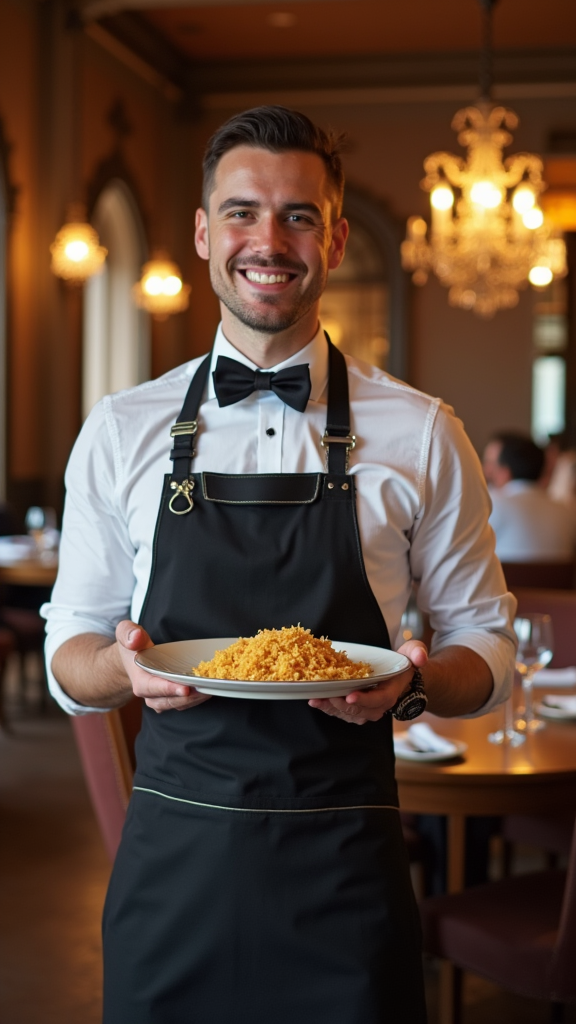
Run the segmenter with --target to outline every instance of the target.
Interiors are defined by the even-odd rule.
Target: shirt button
[[[266,430],[266,435],[270,437],[276,436],[275,435],[276,432],[275,429],[271,427]]]

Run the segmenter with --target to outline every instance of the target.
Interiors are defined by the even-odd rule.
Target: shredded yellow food
[[[212,660],[201,662],[193,671],[195,676],[246,681],[296,681],[349,679],[364,678],[372,674],[372,667],[366,662],[353,663],[345,653],[335,651],[327,638],[315,638],[310,631],[299,626],[279,629],[261,630],[255,637],[241,638],[226,649],[216,652]]]

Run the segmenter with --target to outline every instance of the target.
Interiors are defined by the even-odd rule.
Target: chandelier
[[[479,0],[485,12],[484,25],[485,37],[482,57],[481,98],[478,104],[458,111],[451,123],[460,144],[468,149],[466,159],[446,152],[435,152],[423,162],[426,175],[420,186],[431,194],[431,232],[428,240],[428,225],[422,217],[410,217],[407,224],[407,236],[401,247],[403,267],[411,271],[414,284],[424,285],[431,271],[448,290],[450,305],[474,311],[479,316],[490,318],[498,309],[514,307],[518,301],[518,293],[529,281],[536,288],[546,287],[556,277],[566,275],[566,253],[564,241],[549,224],[538,204],[538,196],[544,189],[542,160],[534,154],[518,153],[503,160],[502,150],[512,142],[510,131],[517,127],[518,119],[514,112],[491,103],[491,13],[495,0]]]
[[[134,300],[138,306],[153,315],[156,320],[165,320],[169,315],[184,311],[189,306],[190,285],[184,284],[178,265],[169,259],[165,252],[157,252],[151,261],[147,262],[142,269],[142,276],[139,282],[133,286],[132,292]]]
[[[98,234],[86,220],[85,207],[81,204],[74,204],[69,210],[67,221],[57,234],[50,248],[51,256],[51,269],[54,274],[70,283],[79,285],[101,270],[107,255],[107,249],[100,246]]]

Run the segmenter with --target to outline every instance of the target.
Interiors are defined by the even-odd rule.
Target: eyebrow
[[[261,205],[258,201],[245,199],[238,197],[232,197],[223,201],[218,208],[218,213],[223,213],[230,209],[241,207],[251,209],[258,209]],[[316,204],[305,202],[295,202],[293,203],[287,203],[283,205],[282,210],[288,212],[304,211],[314,213],[322,218],[322,212]]]

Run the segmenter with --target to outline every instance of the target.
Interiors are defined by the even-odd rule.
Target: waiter
[[[419,669],[432,711],[445,715],[480,714],[505,697],[513,671],[512,597],[507,595],[487,522],[489,507],[476,458],[451,410],[371,367],[340,355],[319,327],[319,302],[330,270],[343,260],[349,225],[341,216],[343,177],[337,141],[295,111],[265,106],[234,117],[212,137],[205,156],[203,205],[196,215],[196,248],[209,267],[223,317],[212,352],[154,381],[106,399],[90,414],[70,459],[59,579],[45,612],[48,622],[47,656],[54,695],[71,714],[119,707],[135,693],[144,699],[134,790],[104,912],[105,1024],[298,1024],[388,1024],[425,1022],[417,919],[397,809],[390,710],[401,701],[421,700]],[[134,666],[134,653],[161,641],[244,635],[298,623],[331,638],[392,648],[413,579],[419,580],[421,606],[429,612],[438,640],[431,658],[421,642],[403,644],[413,668],[372,690],[332,699],[282,702],[216,698],[147,674]]]

